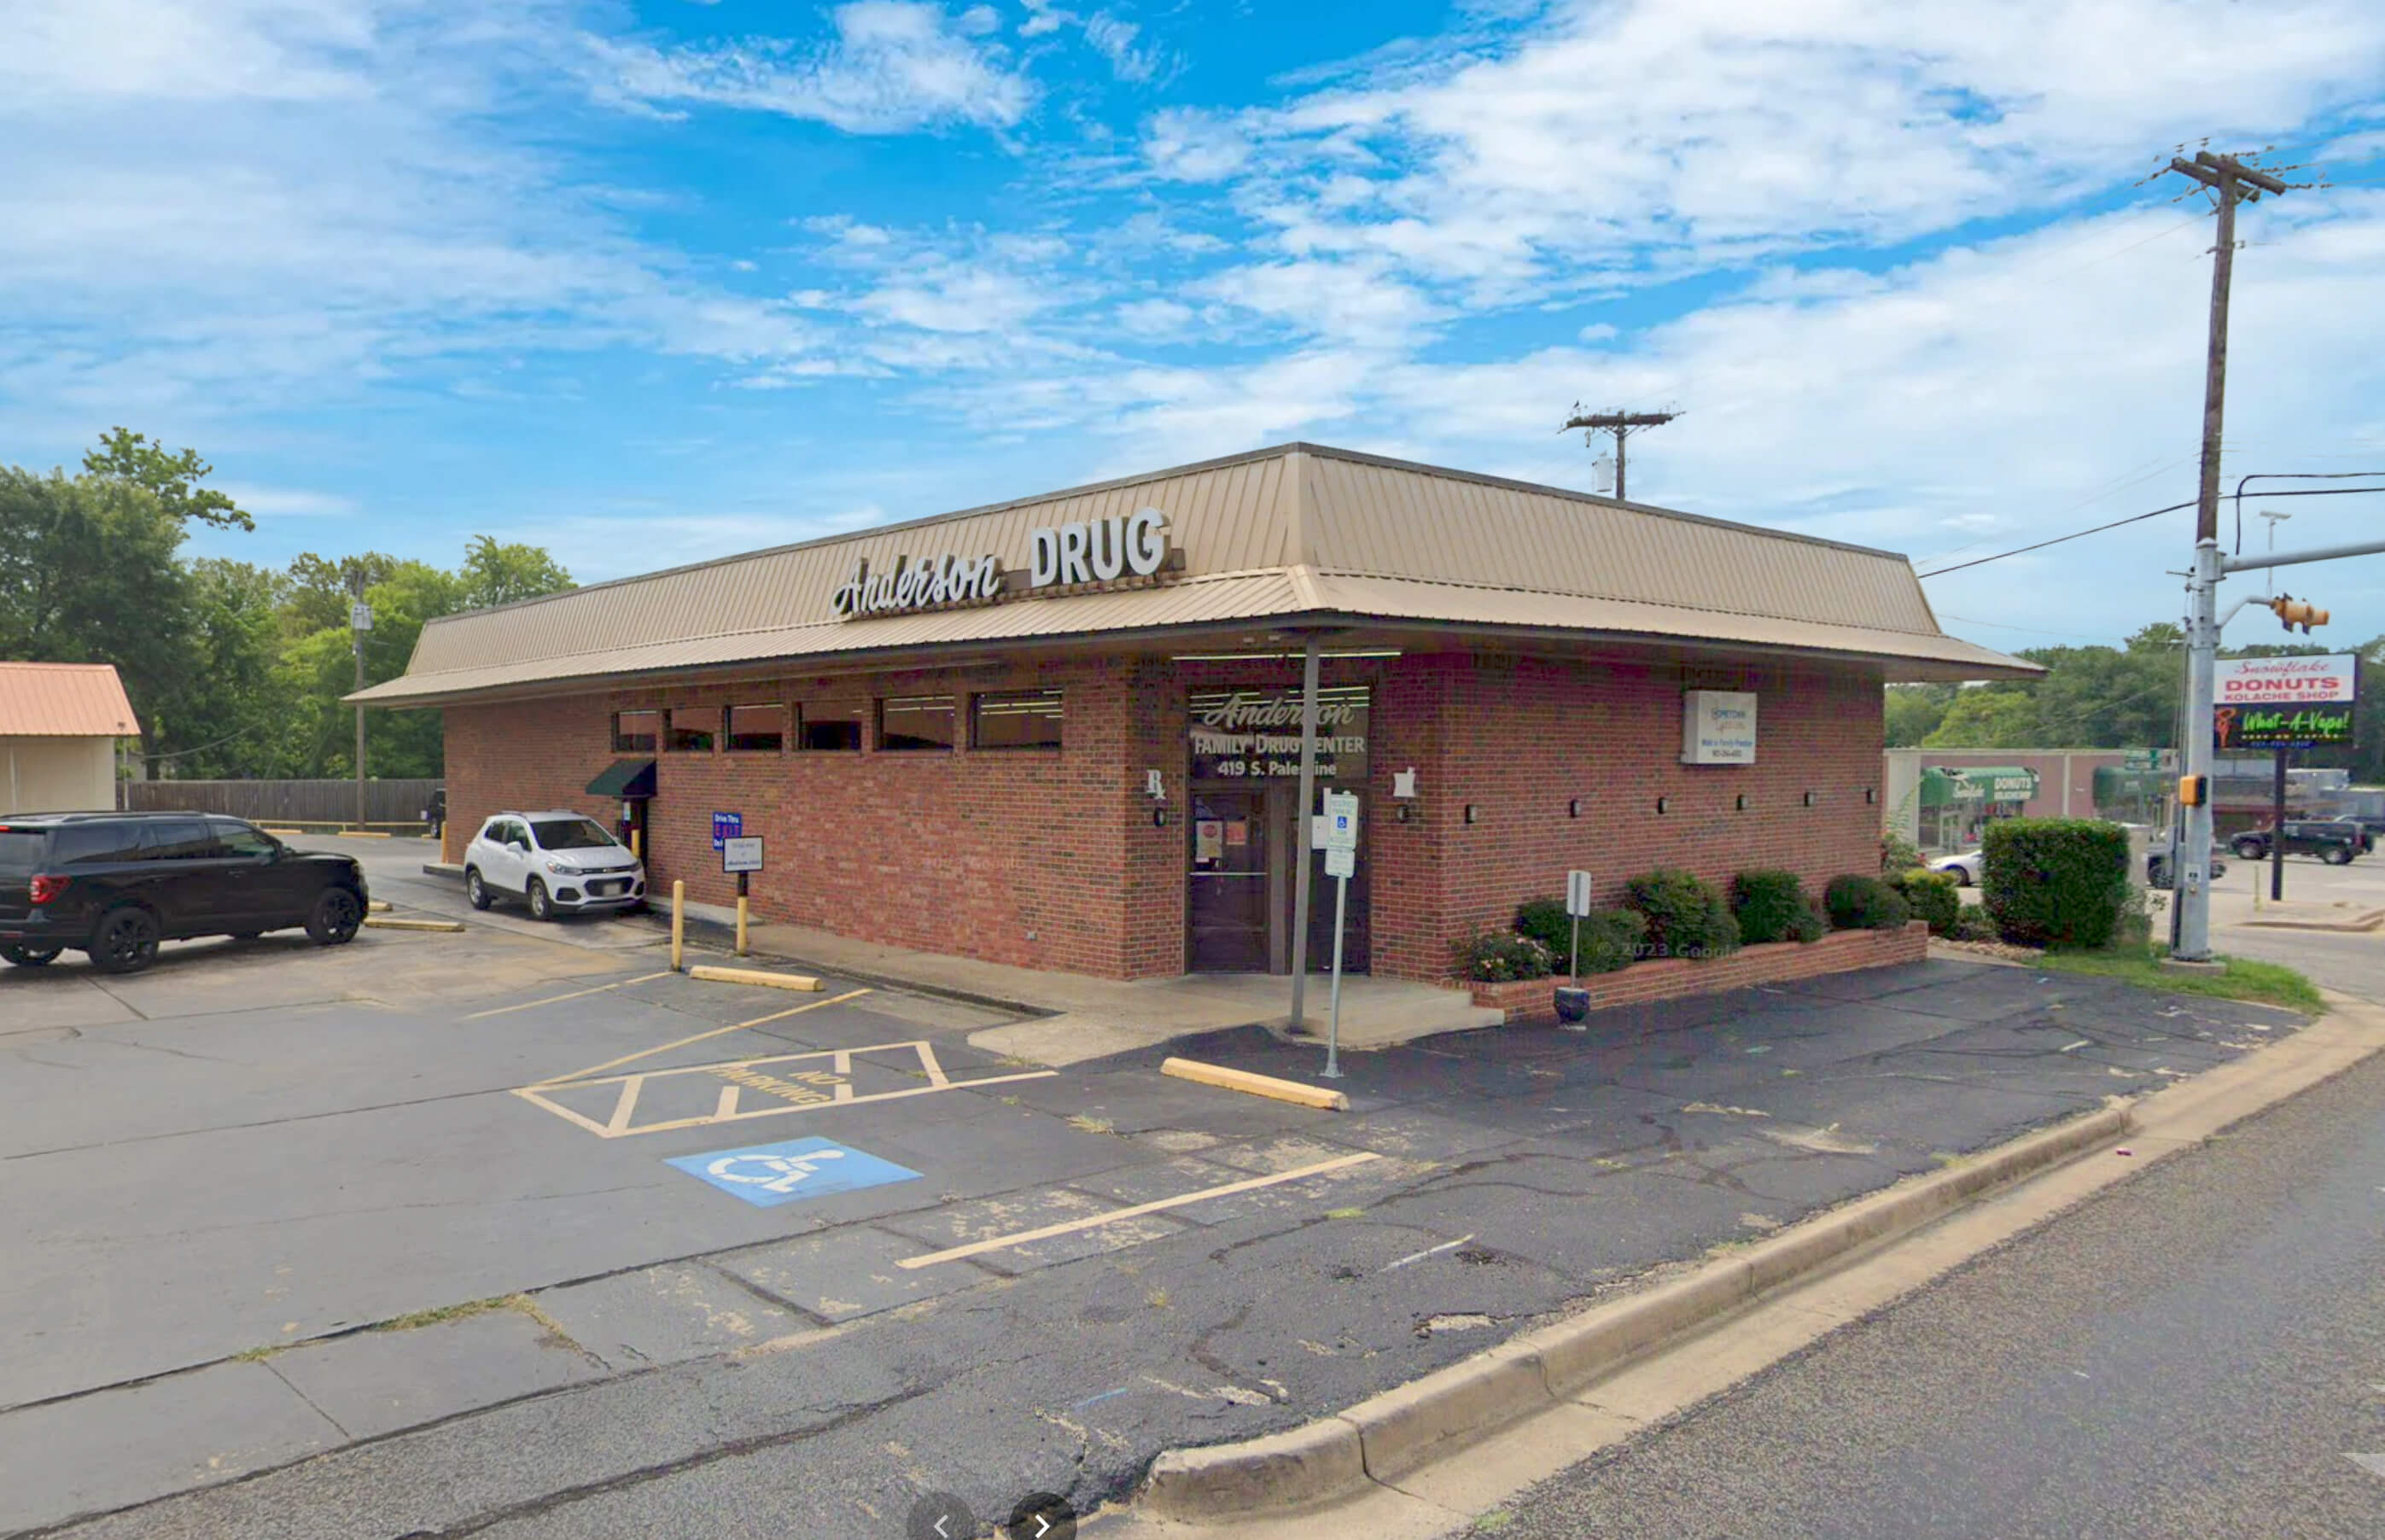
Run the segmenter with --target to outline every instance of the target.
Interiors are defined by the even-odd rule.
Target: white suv
[[[523,897],[534,918],[543,920],[569,912],[624,909],[643,901],[646,874],[636,857],[599,823],[577,812],[556,810],[531,813],[502,812],[488,819],[467,848],[464,874],[468,900],[476,909],[487,909],[498,893]]]

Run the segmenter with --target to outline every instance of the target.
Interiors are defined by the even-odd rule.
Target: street
[[[2376,1059],[2118,1187],[1693,1411],[1539,1486],[1479,1528],[1524,1540],[1767,1537],[1820,1540],[2351,1540],[2385,1534],[2385,1059]]]

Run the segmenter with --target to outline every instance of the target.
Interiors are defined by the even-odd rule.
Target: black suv
[[[2314,855],[2327,864],[2346,865],[2365,849],[2363,831],[2356,825],[2313,820],[2289,820],[2284,825],[2283,851],[2289,855]],[[2229,847],[2241,860],[2255,861],[2269,859],[2273,830],[2265,828],[2242,831],[2230,838]]]
[[[368,909],[368,887],[359,864],[347,856],[296,852],[241,820],[195,812],[11,814],[0,818],[0,957],[19,967],[44,966],[69,948],[84,950],[101,971],[137,972],[154,962],[160,940],[220,935],[247,938],[273,930],[303,926],[318,945],[339,945],[353,939]]]

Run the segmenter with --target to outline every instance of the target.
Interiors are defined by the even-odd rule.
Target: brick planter
[[[1811,944],[1779,943],[1746,946],[1724,958],[1702,961],[1669,958],[1638,963],[1619,971],[1586,976],[1580,981],[1592,1012],[1615,1007],[1724,992],[1842,971],[1924,961],[1929,932],[1926,922],[1914,920],[1901,931],[1838,930]],[[1554,990],[1573,981],[1561,977],[1470,985],[1474,1004],[1504,1009],[1509,1023],[1554,1021]]]

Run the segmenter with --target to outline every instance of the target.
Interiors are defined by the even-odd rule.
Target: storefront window
[[[886,697],[879,703],[880,750],[886,752],[951,751],[955,745],[955,697],[947,695],[908,697]]]
[[[859,752],[863,747],[863,708],[857,705],[837,707],[797,707],[797,745],[801,750],[814,752]]]
[[[613,751],[624,754],[639,753],[651,754],[657,750],[661,721],[660,713],[649,710],[616,712],[613,719]]]
[[[1062,746],[1063,699],[1060,689],[980,694],[972,698],[971,747],[980,750],[1020,748],[1057,749]]]
[[[718,713],[699,709],[670,710],[664,714],[666,741],[668,750],[675,753],[709,753],[713,751],[718,720]]]
[[[778,704],[732,706],[728,710],[728,748],[732,752],[779,753],[785,745],[785,707]]]

